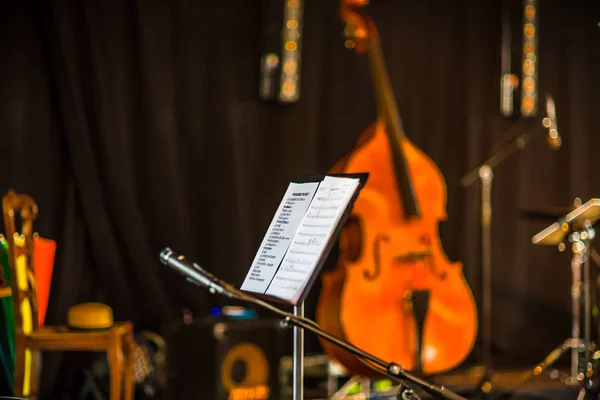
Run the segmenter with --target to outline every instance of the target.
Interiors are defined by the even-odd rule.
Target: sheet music
[[[272,280],[291,242],[293,237],[313,198],[319,184],[317,181],[307,183],[290,183],[270,225],[241,288],[243,290],[264,294]]]
[[[331,236],[346,209],[348,204],[360,183],[359,179],[343,178],[326,176],[320,185],[289,247],[280,267],[268,288],[266,294],[296,303],[321,258]]]

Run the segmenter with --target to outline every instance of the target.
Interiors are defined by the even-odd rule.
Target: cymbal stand
[[[597,377],[595,375],[592,349],[593,351],[593,345],[591,337],[592,313],[591,293],[592,289],[591,280],[591,242],[595,236],[595,230],[590,221],[586,221],[583,229],[578,232],[574,232],[571,236],[571,240],[576,250],[579,255],[579,266],[583,265],[584,314],[584,341],[583,345],[584,353],[584,364],[582,369],[583,375],[583,386],[580,393],[585,395],[586,400],[599,397]]]
[[[543,131],[536,126],[513,138],[509,142],[499,148],[490,156],[488,160],[471,171],[462,178],[461,187],[467,187],[479,179],[481,186],[481,239],[482,273],[481,344],[481,356],[484,370],[482,378],[476,390],[490,395],[493,389],[492,378],[492,359],[491,355],[492,339],[492,247],[491,235],[492,217],[492,195],[493,169],[509,156],[525,147],[532,139],[535,134]],[[512,134],[514,126],[510,131],[503,135],[503,139]]]
[[[553,371],[550,376],[559,379],[568,386],[582,385],[578,399],[598,399],[597,385],[594,381],[594,358],[592,351],[594,346],[591,341],[591,287],[590,266],[591,242],[595,236],[595,230],[589,221],[585,221],[584,226],[574,230],[568,235],[568,240],[571,244],[573,256],[571,262],[572,279],[571,288],[572,313],[571,336],[555,349],[541,362],[524,374],[517,387],[521,385],[534,376],[540,375],[570,349],[571,357],[570,374],[562,380],[559,371]],[[583,317],[584,321],[583,338],[581,338],[581,298],[582,290],[584,295],[584,304]],[[560,244],[559,249],[565,248]]]
[[[587,220],[584,228],[575,231],[569,236],[569,240],[572,244],[573,258],[572,263],[573,277],[578,277],[578,283],[573,282],[572,297],[572,306],[574,311],[572,329],[572,338],[578,338],[581,334],[580,330],[581,310],[581,290],[583,290],[584,296],[584,332],[583,345],[573,348],[571,358],[572,363],[571,370],[571,378],[577,378],[581,381],[584,377],[591,377],[592,367],[592,363],[590,350],[591,340],[591,300],[590,291],[591,287],[590,282],[590,241],[595,237],[595,231]],[[584,352],[583,364],[580,372],[579,353],[582,347]],[[583,267],[583,282],[581,279],[582,265]],[[579,285],[579,290],[575,285]],[[582,371],[584,375],[579,375]]]

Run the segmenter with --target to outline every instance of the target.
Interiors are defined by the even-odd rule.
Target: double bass
[[[362,9],[367,0],[342,0],[341,16],[346,25],[346,46],[368,56],[377,109],[377,120],[361,134],[353,150],[332,167],[331,173],[369,172],[369,179],[357,199],[351,214],[340,234],[338,262],[335,268],[322,274],[322,286],[316,310],[316,322],[326,331],[386,361],[399,363],[406,369],[422,375],[430,375],[450,370],[464,361],[473,348],[477,333],[477,310],[473,295],[464,276],[462,263],[450,261],[444,251],[439,235],[439,222],[446,219],[447,190],[443,174],[432,160],[405,136],[375,25]],[[358,358],[322,339],[321,344],[326,354],[340,363],[351,373],[368,377],[381,376]]]

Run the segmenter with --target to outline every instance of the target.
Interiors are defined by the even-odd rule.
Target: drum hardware
[[[571,336],[565,342],[549,353],[547,357],[533,368],[524,374],[519,386],[534,376],[540,375],[566,352],[571,349],[571,363],[570,374],[564,378],[558,371],[553,371],[550,376],[569,386],[581,386],[579,399],[598,398],[598,386],[595,366],[600,358],[600,352],[596,348],[596,344],[591,341],[591,323],[592,319],[590,261],[592,252],[591,243],[596,233],[593,225],[600,217],[600,199],[592,199],[582,205],[577,206],[581,202],[575,201],[576,208],[565,216],[534,236],[532,240],[533,244],[557,246],[560,252],[566,249],[565,241],[569,241],[572,254],[571,268],[572,274],[571,290],[572,308],[572,317]],[[581,296],[583,291],[584,301],[583,317],[584,321],[583,338],[580,324],[581,316]]]
[[[517,387],[520,386],[532,378],[540,375],[545,372],[569,350],[575,350],[579,353],[584,351],[584,341],[579,339],[568,338],[560,345],[551,351],[546,358],[531,369],[526,371],[522,376]],[[566,374],[558,369],[553,369],[547,372],[551,379],[557,380],[566,385],[567,386],[578,386],[580,379],[579,375],[573,378],[572,374]],[[589,347],[589,350],[593,352],[591,359],[595,364],[600,358],[600,351],[596,350],[596,345],[592,342]]]

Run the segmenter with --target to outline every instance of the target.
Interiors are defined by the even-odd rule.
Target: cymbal
[[[519,213],[521,218],[538,221],[555,221],[563,217],[573,211],[575,207],[558,206],[560,207],[551,207],[532,209],[521,210]]]

